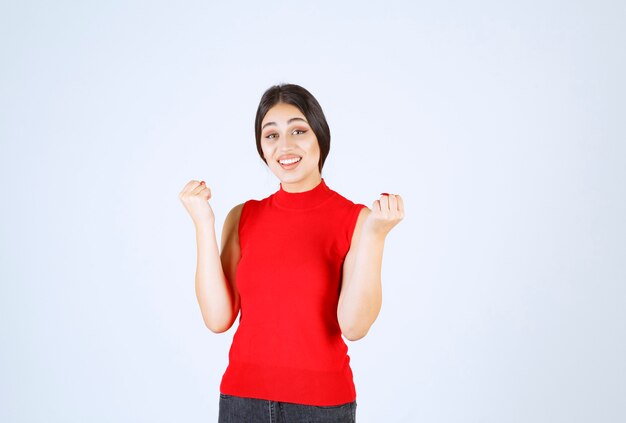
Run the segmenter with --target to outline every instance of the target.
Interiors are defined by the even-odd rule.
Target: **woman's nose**
[[[291,134],[287,134],[280,137],[279,138],[279,148],[283,149],[287,149],[294,145],[294,141],[292,136],[289,135]]]

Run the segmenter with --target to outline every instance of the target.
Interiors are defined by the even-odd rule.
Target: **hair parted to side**
[[[318,165],[321,174],[323,166],[330,149],[330,130],[320,104],[310,92],[301,86],[294,84],[281,83],[270,87],[263,94],[258,107],[255,120],[255,133],[257,150],[262,160],[267,164],[267,162],[263,156],[261,144],[261,124],[264,117],[269,110],[275,105],[279,103],[283,103],[290,104],[296,107],[303,113],[315,135],[318,141],[320,152],[320,157]]]

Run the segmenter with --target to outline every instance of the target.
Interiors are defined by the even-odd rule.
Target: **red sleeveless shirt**
[[[321,183],[309,191],[292,193],[283,190],[282,184],[277,192],[262,200],[249,200],[243,205],[238,228],[241,254],[236,273],[236,283],[241,299],[241,314],[229,353],[229,363],[221,380],[220,391],[225,394],[262,399],[311,405],[337,405],[356,400],[356,393],[347,346],[343,339],[337,318],[337,310],[343,263],[349,248],[356,221],[363,204],[356,204],[330,189],[322,178]]]

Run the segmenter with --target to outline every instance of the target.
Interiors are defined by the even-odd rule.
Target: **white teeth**
[[[295,163],[301,160],[301,158],[295,158],[291,159],[281,160],[279,162],[282,164],[287,165]]]

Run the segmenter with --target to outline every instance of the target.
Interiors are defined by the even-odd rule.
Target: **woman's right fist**
[[[191,180],[191,181],[187,183],[179,194],[179,198],[190,215],[193,221],[196,226],[207,225],[214,225],[215,217],[213,211],[208,201],[211,197],[211,190],[206,186],[204,181]]]

